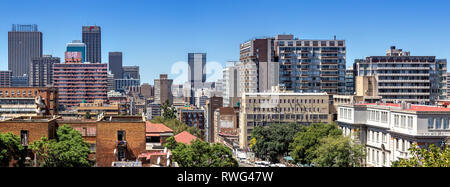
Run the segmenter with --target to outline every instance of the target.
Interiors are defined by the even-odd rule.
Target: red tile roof
[[[197,137],[193,135],[186,131],[184,131],[180,133],[173,137],[175,138],[176,142],[186,144],[188,145],[193,141],[197,139]]]
[[[169,128],[163,124],[157,123],[152,123],[148,121],[146,121],[146,133],[173,133],[173,130]]]
[[[415,105],[411,105],[411,109],[404,109],[407,111],[446,111],[450,112],[450,108],[446,108],[442,107],[433,106]],[[400,104],[386,103],[385,105],[382,103],[378,104],[381,106],[382,106],[399,107],[402,105]],[[360,105],[376,105],[376,103],[364,103],[362,104],[357,104]]]

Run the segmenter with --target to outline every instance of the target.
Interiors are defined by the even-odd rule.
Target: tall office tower
[[[123,70],[122,65],[123,63],[122,52],[109,52],[109,69],[114,75],[114,79],[122,79],[123,77]]]
[[[223,105],[227,107],[229,107],[231,103],[230,102],[230,98],[235,97],[240,97],[239,86],[239,80],[238,82],[239,76],[239,70],[237,65],[236,67],[237,62],[228,62],[226,67],[223,70]]]
[[[139,66],[124,66],[122,67],[123,71],[123,79],[140,79]]]
[[[194,89],[202,88],[206,80],[206,53],[188,53],[188,62],[189,66],[188,75],[188,81],[193,85]]]
[[[188,66],[189,64],[188,71],[188,82],[190,83],[191,87],[191,95],[190,104],[194,104],[195,98],[194,100],[195,91],[204,87],[204,83],[206,82],[206,53],[188,53]]]
[[[79,52],[81,55],[81,62],[86,62],[86,44],[83,43],[79,40],[73,40],[72,43],[68,43],[66,46],[66,52],[69,52],[70,55],[70,52]]]
[[[293,35],[277,35],[275,39],[275,54],[280,65],[280,77],[279,79],[280,89],[290,90],[296,92],[305,92],[309,93],[316,92],[325,92],[329,94],[344,94],[346,89],[345,84],[346,56],[345,40],[336,40],[336,36],[333,40],[306,40],[294,39]]]
[[[168,79],[168,75],[166,74],[161,74],[159,79],[155,79],[154,82],[155,91],[154,96],[155,97],[154,102],[156,104],[164,104],[166,100],[169,100],[170,103],[173,103],[173,99],[172,90],[171,91],[173,81],[172,79]]]
[[[140,87],[141,87],[141,95],[146,99],[147,99],[153,96],[152,89],[153,89],[152,85],[151,85],[147,83],[143,83]]]
[[[345,74],[345,81],[346,89],[345,94],[348,95],[354,95],[355,89],[355,73],[353,67],[348,67]]]
[[[242,62],[241,67],[241,76],[242,80],[241,85],[242,92],[250,93],[270,91],[272,86],[277,86],[279,82],[279,64],[276,62],[274,50],[274,38],[265,38],[261,39],[256,39],[248,41],[240,45],[240,62]]]
[[[386,56],[370,56],[365,59],[361,59],[355,60],[355,66],[358,76],[374,76],[377,83],[378,94],[382,96],[382,100],[389,102],[398,102],[403,101],[415,104],[433,104],[444,94],[445,74],[442,72],[446,72],[446,59],[438,59],[434,56],[411,56],[410,52],[406,52],[393,46],[386,52]]]
[[[82,42],[87,45],[86,46],[86,62],[97,63],[101,63],[101,30],[100,26],[83,26],[82,29]]]
[[[0,87],[10,87],[11,85],[11,81],[12,71],[8,70],[9,71],[0,71]]]
[[[79,106],[80,103],[94,103],[95,100],[107,100],[108,84],[108,68],[106,63],[90,63],[86,62],[84,63],[70,63],[54,64],[53,71],[54,86],[58,89],[59,96],[58,101],[59,105],[65,108],[70,108],[75,106]]]
[[[42,57],[36,57],[32,58],[30,67],[29,80],[29,85],[32,87],[48,87],[53,85],[53,65],[56,64],[60,63],[60,58],[56,57],[52,57],[52,55],[45,55]]]
[[[12,24],[12,30],[8,32],[8,70],[12,70],[12,76],[28,76],[30,68],[29,69],[32,57],[42,57],[43,50],[42,37],[42,33],[38,31],[37,25],[22,25]]]

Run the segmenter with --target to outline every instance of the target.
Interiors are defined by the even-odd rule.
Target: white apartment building
[[[344,134],[351,137],[355,141],[366,145],[367,156],[366,159],[366,166],[383,167],[390,167],[392,163],[400,158],[409,158],[409,153],[408,149],[415,143],[421,147],[425,147],[431,144],[439,146],[446,142],[450,134],[449,117],[450,119],[450,108],[442,108],[433,106],[415,105],[404,103],[399,104],[385,103],[374,103],[370,104],[366,103],[364,104],[347,104],[338,106],[338,117],[337,121]]]

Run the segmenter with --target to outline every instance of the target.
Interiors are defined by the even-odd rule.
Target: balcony
[[[119,148],[126,148],[127,146],[127,141],[123,140],[119,141],[116,141],[116,146]]]

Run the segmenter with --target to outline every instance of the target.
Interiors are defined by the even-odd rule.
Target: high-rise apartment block
[[[123,78],[123,69],[122,65],[123,61],[122,52],[109,52],[109,70],[110,70],[113,75],[114,73],[114,79],[119,79]]]
[[[107,64],[105,63],[90,63],[87,62],[83,63],[70,63],[54,64],[53,72],[54,86],[58,89],[59,95],[59,104],[68,108],[76,106],[83,102],[92,103],[96,100],[107,100],[108,83]]]
[[[12,76],[28,76],[30,68],[31,59],[34,57],[41,57],[43,52],[42,37],[42,33],[38,31],[37,25],[17,25],[12,25],[12,30],[8,34],[8,70],[12,70]]]
[[[326,92],[329,94],[345,94],[345,77],[346,49],[344,40],[314,40],[298,39],[291,35],[278,35],[272,38],[254,39],[240,45],[240,59],[243,68],[241,74],[242,79],[241,83],[243,87],[241,89],[245,92],[261,92],[270,91],[272,86],[280,86],[282,90],[311,93],[318,92]]]
[[[159,79],[155,79],[154,82],[154,103],[157,104],[163,104],[167,101],[165,100],[169,100],[169,103],[173,103],[173,99],[172,90],[171,91],[173,81],[172,79],[168,79],[168,75],[166,74],[161,74]]]
[[[55,64],[59,64],[60,62],[60,58],[56,57],[52,57],[51,55],[45,55],[42,57],[36,57],[32,58],[30,67],[29,80],[29,85],[33,87],[48,87],[53,85],[53,65]]]
[[[286,90],[291,90],[295,92],[325,92],[329,94],[344,94],[346,89],[345,84],[346,56],[346,48],[344,40],[314,40],[294,39],[292,35],[278,35],[275,39],[275,54],[280,65],[280,87]]]
[[[356,60],[355,63],[356,72],[358,76],[375,76],[377,92],[381,96],[383,101],[391,102],[399,102],[403,101],[415,104],[433,104],[439,99],[443,99],[445,96],[445,75],[447,63],[445,59],[438,59],[434,56],[411,56],[410,53],[396,48],[393,46],[386,52],[386,56],[371,56],[364,59]]]
[[[100,26],[83,26],[82,29],[82,41],[86,46],[86,62],[97,63],[101,63],[101,30]]]

